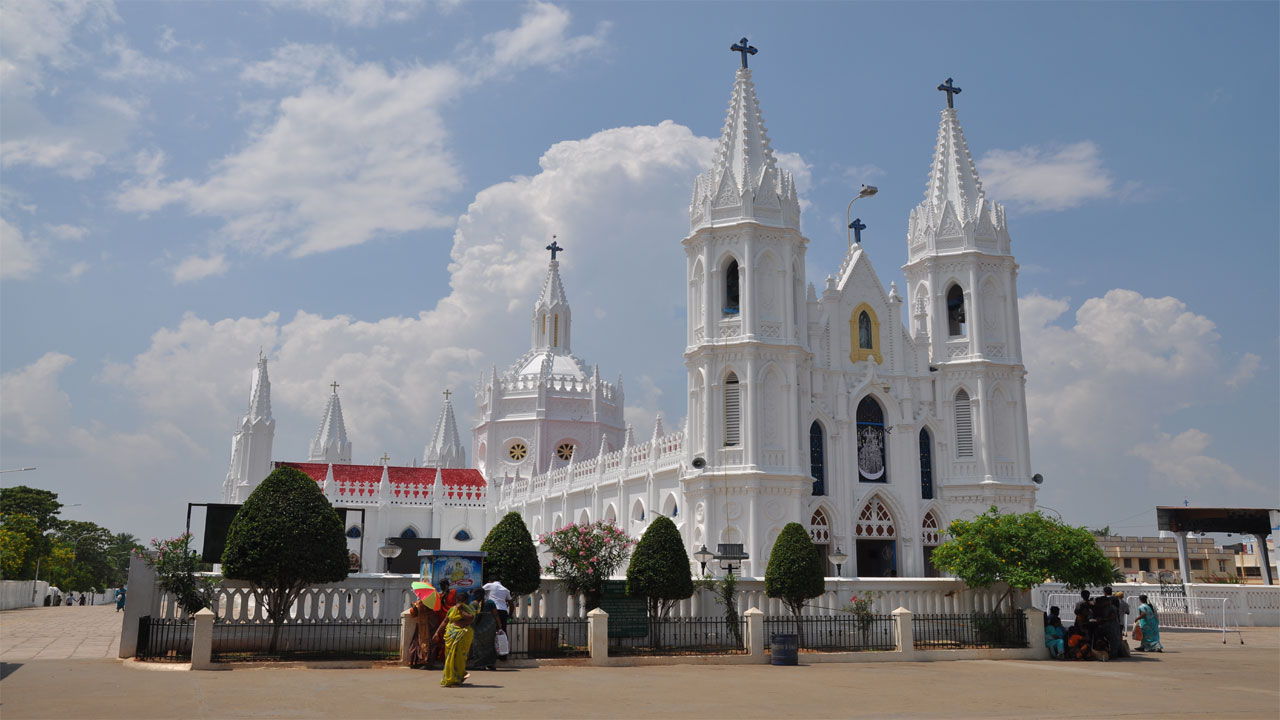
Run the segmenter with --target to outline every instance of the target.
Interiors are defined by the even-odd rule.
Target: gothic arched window
[[[736,373],[730,372],[725,379],[724,388],[724,446],[736,446],[740,444],[741,411],[740,398],[740,386]]]
[[[724,276],[725,300],[723,310],[724,314],[738,314],[740,309],[739,265],[736,259],[731,261],[725,269]]]
[[[932,443],[930,434],[927,428],[922,428],[919,433],[919,447],[921,490],[921,499],[930,499],[934,498],[933,489],[933,482]]]
[[[353,525],[346,533],[346,537],[353,539],[359,539],[361,536],[361,531],[358,525]]]
[[[856,412],[859,480],[863,482],[887,482],[884,414],[878,402],[870,396],[866,396],[859,404]]]
[[[417,532],[411,527],[406,527],[399,536],[402,538],[417,538],[418,536]]]
[[[825,442],[824,433],[821,423],[815,420],[812,424],[810,430],[810,463],[811,477],[813,478],[812,495],[818,496],[825,495]]]
[[[461,542],[466,542],[471,541],[472,537],[468,531],[464,528],[459,530],[454,536],[454,540]]]
[[[874,349],[871,319],[868,313],[864,311],[858,315],[858,348],[863,349],[870,350]]]
[[[954,412],[956,443],[956,457],[973,457],[974,452],[973,437],[972,411],[970,398],[967,392],[962,389],[956,393],[954,403]]]
[[[879,338],[879,321],[875,310],[868,304],[864,302],[855,307],[849,317],[850,361],[855,363],[865,360],[873,360],[877,363],[883,363]]]
[[[953,337],[964,336],[966,319],[964,293],[960,285],[952,285],[948,291],[946,300],[949,335]]]

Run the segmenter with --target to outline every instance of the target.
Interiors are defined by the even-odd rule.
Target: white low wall
[[[37,606],[42,604],[49,587],[48,581],[13,580],[0,581],[0,611]]]
[[[1280,586],[1212,584],[1194,583],[1185,586],[1189,597],[1226,599],[1227,624],[1243,627],[1252,626],[1280,626]],[[1074,593],[1064,585],[1055,583],[1038,586],[1032,592],[1033,605],[1043,610],[1048,611],[1048,596],[1057,593]],[[1122,583],[1110,586],[1117,592],[1124,592],[1127,598],[1135,598],[1141,594],[1155,595],[1162,592],[1160,584]],[[1062,607],[1063,616],[1069,615],[1070,608]],[[1097,594],[1101,592],[1100,588],[1089,588],[1092,593]]]

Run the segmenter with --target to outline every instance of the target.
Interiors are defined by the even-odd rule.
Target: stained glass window
[[[357,539],[361,537],[361,531],[359,526],[354,525],[347,531],[346,536],[352,539]]]
[[[859,403],[856,414],[857,430],[859,480],[863,482],[888,482],[886,461],[884,415],[880,405],[871,396],[867,396]]]
[[[406,527],[399,536],[402,538],[417,538],[418,536],[417,532],[411,527]]]
[[[723,310],[724,314],[738,314],[740,307],[739,272],[739,266],[738,261],[734,260],[729,263],[724,273],[725,291],[725,302]]]
[[[465,528],[460,530],[454,535],[454,539],[460,542],[468,542],[473,538]]]

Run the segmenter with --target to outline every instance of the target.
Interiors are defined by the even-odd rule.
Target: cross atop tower
[[[337,390],[339,386],[339,385],[336,381],[336,380],[331,383],[331,387],[334,395],[336,395]]]
[[[552,258],[552,262],[556,260],[556,256],[558,252],[562,252],[564,250],[556,241],[556,236],[553,235],[553,242],[544,249],[551,251]]]
[[[748,68],[748,55],[755,55],[759,51],[754,47],[749,45],[747,37],[743,37],[739,42],[731,45],[731,51],[741,53],[741,65],[743,69]]]
[[[451,395],[451,390],[447,389],[442,393],[444,396],[446,401],[448,401]]]
[[[953,96],[961,92],[961,88],[953,86],[953,82],[952,78],[948,78],[945,83],[941,84],[937,87],[937,91],[942,91],[947,93],[947,107],[950,109],[954,107],[953,102]]]
[[[383,456],[380,460],[381,464],[385,466],[389,464],[390,459],[388,454],[385,451]]]
[[[854,231],[854,240],[855,244],[860,244],[860,232],[868,227],[858,218],[855,218],[853,222],[848,227]]]

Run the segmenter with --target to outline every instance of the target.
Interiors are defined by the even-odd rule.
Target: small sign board
[[[609,580],[604,582],[601,604],[601,609],[608,613],[608,638],[643,637],[648,635],[647,603],[645,597],[633,597],[627,594],[625,580]]]

